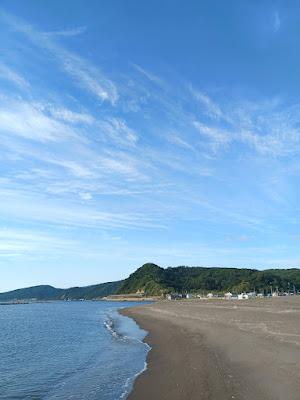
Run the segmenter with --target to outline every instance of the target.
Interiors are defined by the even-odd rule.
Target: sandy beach
[[[204,300],[164,301],[125,310],[122,313],[135,319],[140,326],[150,332],[145,340],[152,348],[148,356],[148,370],[137,379],[128,400],[200,400],[204,399],[221,400],[233,399],[250,400],[300,400],[300,296],[291,297],[237,301],[233,300]]]

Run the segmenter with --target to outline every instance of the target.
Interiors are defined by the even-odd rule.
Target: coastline
[[[133,318],[140,327],[148,332],[144,340],[151,348],[147,356],[147,368],[135,380],[132,391],[128,395],[127,400],[151,400],[155,399],[164,400],[179,400],[210,399],[219,400],[232,399],[232,396],[226,398],[224,395],[226,389],[221,382],[217,382],[213,374],[207,372],[208,368],[212,368],[212,358],[207,349],[201,346],[196,353],[193,348],[193,340],[186,330],[183,328],[178,329],[176,325],[169,321],[158,320],[148,315],[143,315],[142,307],[122,309],[120,314]],[[199,373],[204,384],[195,386],[195,382],[199,380]],[[198,360],[201,360],[201,366],[199,366]],[[202,368],[204,362],[206,367]]]
[[[141,347],[145,350],[139,355],[143,358],[132,358],[134,370],[127,376],[122,386],[122,393],[118,399],[127,399],[129,394],[132,390],[135,381],[147,368],[146,358],[151,347],[143,340],[147,334],[132,318],[128,317],[121,311],[125,309],[121,307],[107,313],[104,323],[104,326],[118,343],[128,344],[132,348],[133,344]]]
[[[300,396],[300,296],[295,298],[241,301],[205,301],[198,300],[174,302],[163,301],[152,304],[119,310],[121,314],[133,318],[141,328],[149,332],[144,341],[153,348],[147,355],[147,370],[136,378],[132,391],[127,400],[149,400],[155,398],[161,400],[197,400],[202,399],[225,400],[229,399],[258,400],[278,400],[284,398],[288,400],[299,400]]]

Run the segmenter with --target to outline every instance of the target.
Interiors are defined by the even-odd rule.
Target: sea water
[[[132,319],[120,315],[117,310],[124,307],[139,305],[139,303],[100,302],[84,301],[80,302],[57,302],[11,305],[0,305],[0,400],[7,400],[55,400],[110,400],[125,399],[132,388],[134,380],[145,368],[147,354],[150,348],[143,342],[146,332],[140,329]]]

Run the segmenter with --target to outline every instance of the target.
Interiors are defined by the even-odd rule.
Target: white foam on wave
[[[144,346],[147,350],[147,354],[152,349],[150,345],[137,337],[124,335],[116,330],[115,323],[114,319],[108,313],[106,320],[104,321],[104,325],[109,332],[111,333],[113,337],[119,340],[138,343]],[[133,384],[137,377],[139,376],[147,370],[147,362],[145,361],[142,369],[136,373],[132,376],[127,378],[123,387],[124,389],[119,399],[122,400],[126,399],[130,392],[133,386]],[[141,329],[140,327],[137,328]]]
[[[128,395],[130,392],[131,386],[137,377],[139,376],[147,370],[147,362],[144,362],[144,367],[138,372],[133,376],[127,379],[124,386],[124,392],[121,394],[120,399],[125,399]],[[151,348],[148,344],[149,349],[151,349]],[[145,342],[144,344],[146,344]]]
[[[107,330],[111,333],[113,337],[118,338],[122,337],[121,336],[115,329],[114,323],[113,319],[109,318],[108,318],[104,321],[104,325]]]

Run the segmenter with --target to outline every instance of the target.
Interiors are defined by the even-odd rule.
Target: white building
[[[245,293],[240,293],[242,294],[238,294],[238,300],[240,300],[249,299],[249,295]]]

